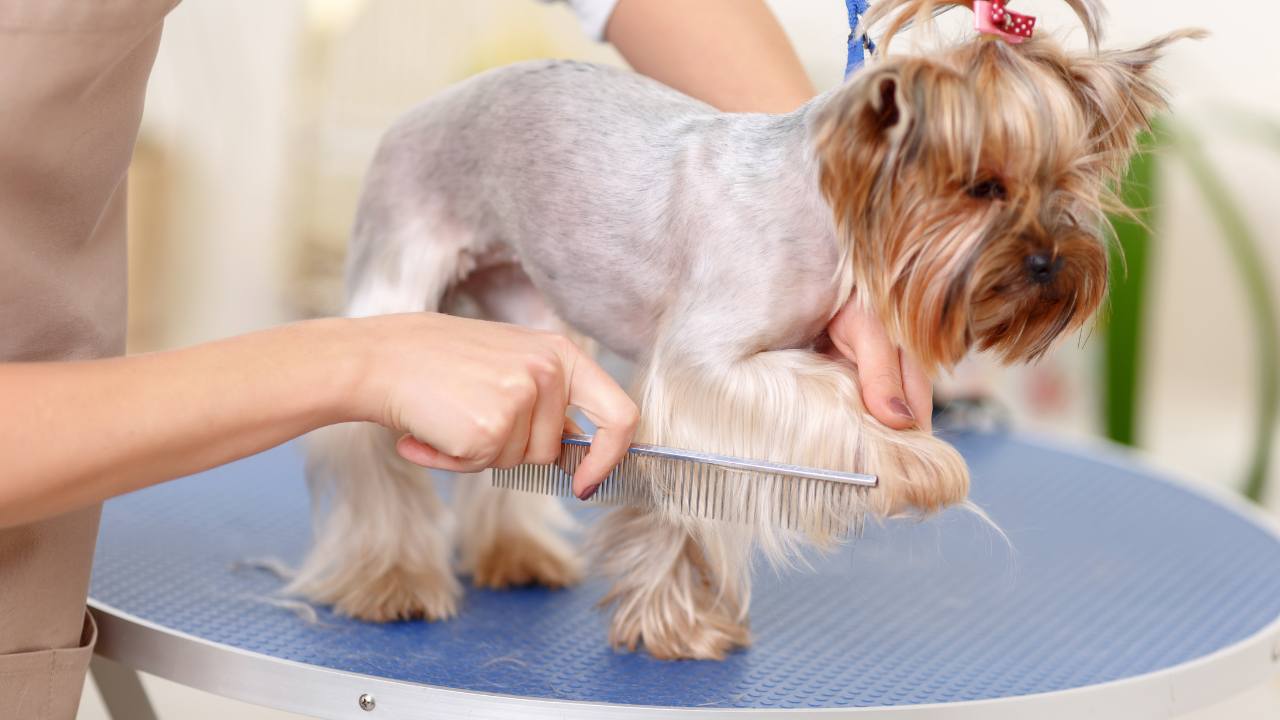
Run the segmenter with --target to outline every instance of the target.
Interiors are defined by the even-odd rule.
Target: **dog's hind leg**
[[[574,523],[557,498],[491,487],[490,471],[460,477],[456,490],[455,510],[459,519],[458,540],[461,573],[470,575],[475,586],[498,589],[536,584],[558,589],[580,581],[583,571],[582,562],[573,546],[561,534],[574,527]]]
[[[455,490],[455,510],[459,521],[457,534],[461,572],[470,575],[475,586],[497,589],[533,584],[556,588],[576,583],[582,576],[582,562],[570,543],[561,534],[575,526],[559,499],[536,494],[493,488],[489,471],[459,477]],[[566,329],[521,269],[512,263],[477,271],[458,287],[449,310],[542,329],[562,332]]]
[[[451,518],[425,470],[402,459],[395,451],[396,433],[373,423],[351,423],[324,428],[311,434],[306,441],[308,483],[312,492],[315,538],[312,549],[287,591],[333,607],[339,613],[374,622],[419,617],[437,621],[455,615],[461,588],[451,568]],[[349,283],[348,315],[361,316],[436,309],[449,286],[466,268],[458,234],[426,233],[422,225],[398,220],[372,226],[367,216],[357,225]],[[382,237],[377,228],[392,228]]]
[[[421,617],[433,621],[455,616],[461,588],[450,566],[450,515],[424,470],[401,459],[395,451],[396,434],[370,423],[350,423],[317,430],[306,441],[308,482],[312,492],[315,538],[311,551],[286,591],[332,607],[337,613],[375,622]]]

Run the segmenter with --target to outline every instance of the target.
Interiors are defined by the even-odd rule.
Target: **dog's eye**
[[[1003,200],[1007,198],[1007,190],[1005,186],[1001,181],[993,179],[986,179],[978,182],[970,186],[967,191],[970,196],[977,199],[992,200]]]

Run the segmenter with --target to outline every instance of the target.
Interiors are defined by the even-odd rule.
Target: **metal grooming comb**
[[[748,524],[767,524],[789,529],[828,534],[860,533],[866,492],[879,484],[877,476],[819,469],[697,452],[644,444],[633,444],[621,463],[606,478],[589,501],[607,505],[629,505],[655,509],[671,509],[683,515]],[[492,484],[497,487],[563,497],[572,497],[571,478],[592,443],[590,435],[564,434],[560,459],[551,465],[526,464],[492,471]]]

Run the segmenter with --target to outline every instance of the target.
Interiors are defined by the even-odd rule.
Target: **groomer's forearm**
[[[350,320],[325,320],[306,322],[180,350],[97,361],[0,365],[0,528],[48,516],[258,452],[323,425],[350,419],[343,405],[360,375],[358,343],[351,343]]]
[[[619,0],[607,27],[606,37],[636,70],[721,109],[733,112],[789,112],[810,99],[815,91],[785,33],[763,0]]]

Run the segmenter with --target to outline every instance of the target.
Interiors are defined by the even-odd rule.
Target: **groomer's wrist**
[[[333,319],[335,334],[342,338],[340,357],[336,359],[335,384],[338,391],[339,411],[344,418],[335,422],[361,421],[378,423],[390,427],[399,427],[398,414],[393,402],[406,380],[406,355],[411,355],[414,344],[434,341],[441,331],[438,313],[421,312],[386,315],[352,319]],[[415,367],[407,371],[429,375],[432,370],[427,367]]]
[[[302,337],[296,348],[301,355],[299,363],[308,369],[303,383],[312,387],[302,389],[315,401],[314,412],[317,426],[361,421],[380,422],[381,398],[385,396],[380,389],[383,384],[378,376],[378,364],[376,356],[381,344],[374,328],[367,319],[327,318],[302,322],[296,326]]]

